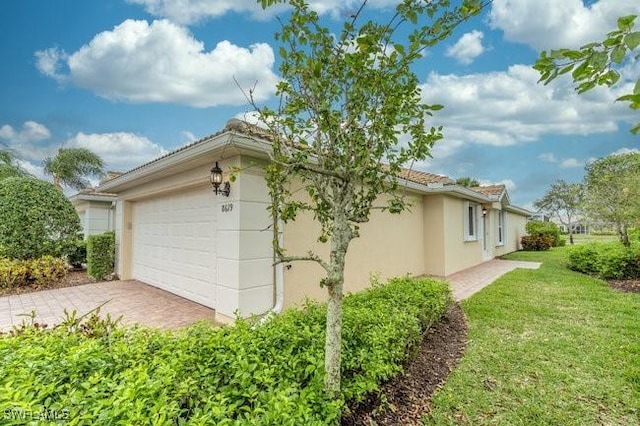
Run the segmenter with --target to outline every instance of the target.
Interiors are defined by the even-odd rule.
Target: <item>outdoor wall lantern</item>
[[[216,162],[214,167],[211,169],[210,180],[213,187],[213,192],[217,195],[224,195],[228,197],[230,194],[230,182],[228,181],[223,183],[223,175],[222,171],[217,162]]]
[[[488,211],[486,207],[484,206],[483,205],[482,211],[482,215],[485,216],[486,216]]]

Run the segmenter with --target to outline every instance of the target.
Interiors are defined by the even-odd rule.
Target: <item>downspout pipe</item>
[[[260,323],[263,324],[269,321],[273,317],[281,312],[284,306],[284,264],[278,261],[276,252],[274,247],[273,254],[272,278],[274,287],[274,306],[261,318]],[[277,238],[279,246],[282,247],[283,243],[283,233],[277,231],[283,229],[283,221],[278,220],[279,227],[274,227],[274,233],[278,232]]]

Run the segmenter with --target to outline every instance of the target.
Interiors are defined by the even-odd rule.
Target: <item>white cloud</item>
[[[479,31],[475,30],[465,34],[452,46],[447,49],[446,56],[452,57],[464,65],[469,65],[486,50],[482,44],[483,33]]]
[[[36,67],[44,76],[50,77],[56,80],[60,83],[62,83],[66,80],[66,76],[60,73],[61,64],[69,57],[63,50],[55,47],[35,52],[36,60]]]
[[[554,154],[552,153],[543,153],[538,156],[538,158],[541,160],[550,163],[555,163],[558,161]]]
[[[27,121],[24,122],[21,130],[17,130],[9,125],[3,125],[0,129],[0,139],[6,142],[10,145],[17,145],[27,143],[37,142],[51,138],[51,132],[43,125],[34,121]]]
[[[494,29],[501,29],[504,33],[505,39],[515,42],[525,43],[537,50],[541,50],[564,47],[575,48],[588,42],[601,40],[608,32],[616,29],[617,18],[624,15],[640,13],[640,3],[636,0],[601,0],[588,6],[581,0],[493,0],[489,18],[490,26]]]
[[[256,0],[126,0],[131,3],[143,6],[147,12],[154,16],[166,18],[174,22],[187,25],[197,23],[209,19],[214,19],[229,13],[235,13],[247,15],[255,20],[267,20],[286,9],[289,5],[281,4],[272,6],[264,10]],[[361,0],[308,0],[311,9],[321,14],[330,14],[334,16],[353,13],[361,5]],[[379,9],[398,5],[396,0],[373,0],[368,3],[373,8]]]
[[[188,143],[198,140],[198,138],[191,132],[186,130],[181,132],[182,137],[185,138]]]
[[[585,162],[574,158],[567,158],[560,163],[560,168],[566,169],[568,168],[572,168],[581,167],[585,165]]]
[[[32,163],[34,162],[18,159],[16,162],[21,168],[31,175],[43,180],[50,180],[51,178],[45,174],[43,166]]]
[[[213,50],[206,51],[202,42],[196,40],[188,30],[165,20],[154,21],[150,24],[145,21],[126,20],[111,31],[102,32],[73,54],[49,53],[52,49],[36,52],[38,67],[43,74],[56,79],[68,79],[77,86],[88,89],[105,98],[140,103],[150,102],[183,104],[195,107],[207,107],[221,105],[236,105],[246,103],[246,98],[234,80],[247,92],[252,88],[255,101],[265,100],[274,93],[278,77],[271,71],[275,60],[273,51],[269,45],[262,43],[252,45],[249,49],[237,46],[227,41],[220,41]],[[69,75],[60,74],[60,62],[66,62]]]
[[[90,150],[101,157],[105,162],[108,169],[121,171],[125,171],[149,161],[167,153],[165,149],[149,140],[148,138],[131,133],[122,132],[95,134],[87,134],[80,132],[75,136],[66,141],[64,147],[72,147],[85,148]]]
[[[614,102],[615,98],[628,87],[624,85],[613,89],[599,88],[582,95],[577,95],[572,86],[566,79],[560,79],[546,86],[538,85],[538,73],[527,65],[513,65],[505,72],[494,72],[485,74],[451,75],[430,74],[421,88],[425,103],[441,103],[446,107],[437,113],[431,123],[435,125],[444,125],[445,136],[449,147],[469,143],[497,146],[511,146],[537,140],[547,134],[564,135],[585,135],[617,131],[619,120],[633,120],[633,112],[624,105]]]

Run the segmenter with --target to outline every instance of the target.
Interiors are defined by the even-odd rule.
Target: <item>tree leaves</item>
[[[104,168],[104,162],[98,155],[85,148],[61,148],[55,157],[44,159],[44,170],[46,174],[53,176],[55,185],[60,188],[63,185],[79,190],[90,187],[90,183],[86,177],[91,176],[101,177],[105,175]]]
[[[623,64],[627,56],[631,54],[640,44],[640,32],[632,32],[637,15],[630,15],[618,18],[618,29],[607,34],[607,38],[601,42],[595,42],[589,43],[576,50],[568,49],[556,49],[549,52],[543,51],[533,67],[540,73],[540,83],[548,84],[559,76],[570,72],[578,94],[584,93],[598,86],[606,86],[610,87],[618,83],[620,79],[620,74],[614,67]],[[629,107],[633,109],[640,109],[640,104],[633,95],[625,95],[617,98],[617,101],[625,101],[630,102]],[[640,122],[632,127],[631,132],[635,134],[640,133]],[[640,83],[640,78],[636,82],[636,89]],[[634,89],[634,94],[638,93]]]

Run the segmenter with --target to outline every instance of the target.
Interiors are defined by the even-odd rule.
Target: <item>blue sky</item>
[[[103,156],[111,170],[126,170],[201,137],[222,130],[227,120],[251,110],[233,80],[234,76],[246,88],[257,82],[256,94],[262,103],[271,103],[278,74],[277,48],[272,35],[278,28],[277,16],[286,16],[286,8],[263,12],[254,0],[55,0],[0,1],[0,51],[4,56],[0,70],[0,142],[12,148],[33,173],[41,174],[41,160],[54,154],[59,147],[86,147]],[[446,106],[433,117],[432,125],[444,125],[445,139],[433,149],[433,158],[416,168],[453,177],[472,176],[485,183],[506,183],[513,203],[529,208],[556,178],[581,181],[587,161],[616,152],[639,149],[640,138],[629,133],[630,124],[638,120],[638,113],[613,101],[621,93],[628,92],[640,73],[640,62],[627,61],[622,70],[623,82],[613,89],[599,89],[578,97],[567,79],[545,86],[537,84],[538,74],[530,68],[541,50],[560,47],[574,47],[599,39],[614,27],[618,16],[640,12],[638,0],[606,0],[583,2],[579,0],[495,0],[481,15],[462,26],[449,38],[428,52],[416,67],[425,101]],[[350,0],[314,0],[310,3],[333,26],[358,3]],[[383,16],[394,0],[370,0],[371,16]]]

